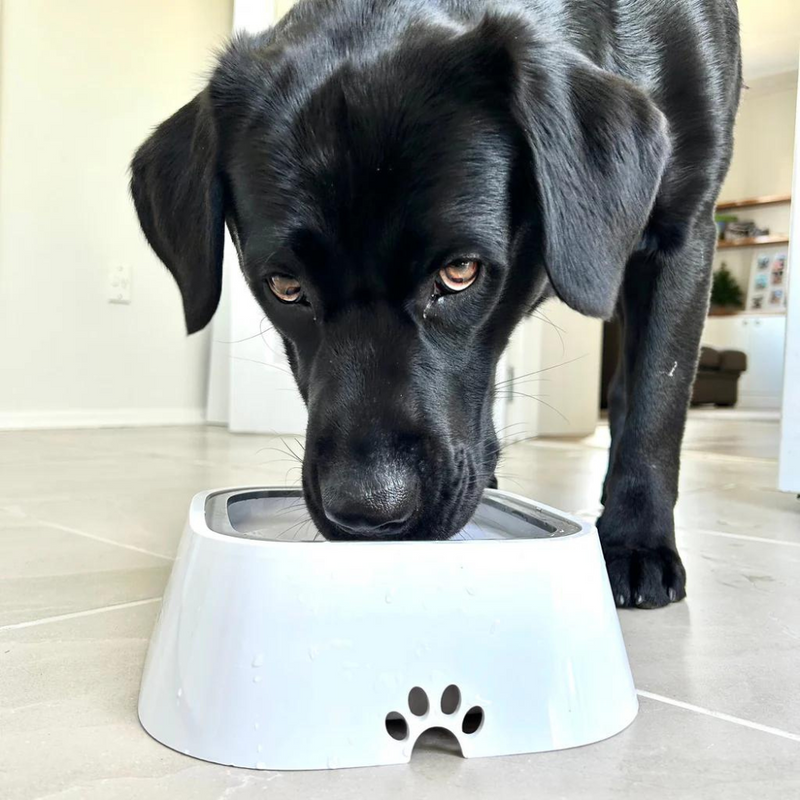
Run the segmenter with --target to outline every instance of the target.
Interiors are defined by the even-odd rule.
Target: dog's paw
[[[686,573],[678,553],[669,547],[665,546],[653,548],[635,548],[611,545],[603,548],[611,587],[617,607],[657,608],[682,600],[685,596]]]

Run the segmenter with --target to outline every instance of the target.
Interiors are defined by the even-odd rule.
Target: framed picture
[[[769,253],[760,252],[754,255],[751,265],[750,279],[748,285],[746,308],[752,311],[761,311],[773,313],[785,309],[786,300],[785,287],[786,283],[787,253],[778,251]]]

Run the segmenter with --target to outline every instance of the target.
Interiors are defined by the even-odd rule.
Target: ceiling
[[[742,39],[744,77],[747,82],[763,77],[798,70],[798,60],[800,56],[800,0],[739,0],[739,5]]]

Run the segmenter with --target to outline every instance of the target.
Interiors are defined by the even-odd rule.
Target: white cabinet
[[[786,318],[781,315],[752,315],[748,314],[725,317],[711,317],[707,320],[702,341],[704,345],[720,349],[732,349],[744,351],[747,356],[747,371],[740,377],[738,408],[767,409],[780,409],[783,380],[783,367]]]

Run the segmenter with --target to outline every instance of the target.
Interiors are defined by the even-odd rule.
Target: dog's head
[[[668,150],[664,118],[640,91],[567,51],[537,40],[517,19],[488,19],[467,30],[422,25],[396,33],[391,44],[372,51],[369,38],[390,35],[367,30],[352,32],[350,43],[336,42],[336,32],[286,31],[237,40],[223,55],[207,89],[158,128],[136,154],[132,167],[132,191],[144,233],[180,286],[189,333],[203,328],[213,315],[220,296],[224,224],[228,225],[251,291],[284,340],[289,361],[310,413],[302,481],[309,510],[325,537],[447,538],[467,522],[494,470],[499,452],[491,415],[496,364],[516,323],[544,296],[554,293],[583,313],[608,317],[613,310],[625,263],[647,223]]]

